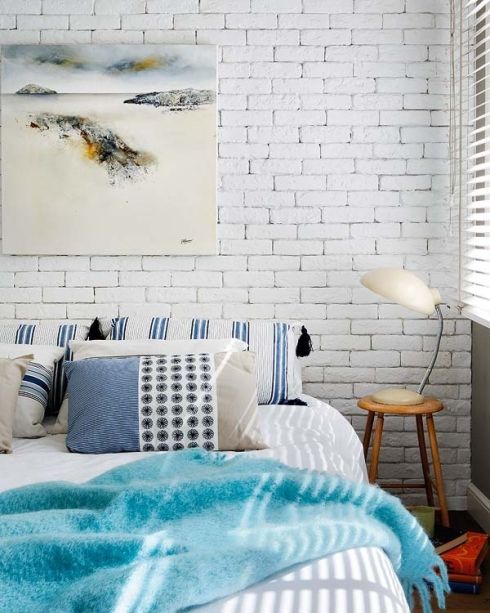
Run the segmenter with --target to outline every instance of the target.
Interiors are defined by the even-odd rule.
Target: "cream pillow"
[[[72,361],[76,361],[91,358],[124,357],[144,355],[167,355],[189,353],[195,353],[244,352],[248,347],[246,342],[233,338],[223,339],[195,339],[170,341],[160,340],[135,340],[119,341],[105,340],[83,341],[71,341],[69,345],[73,355]],[[53,434],[68,433],[68,397],[66,393],[55,424],[51,431]]]
[[[259,430],[257,420],[256,356],[253,352],[242,352],[238,353],[223,353],[215,354],[216,385],[217,393],[219,421],[219,449],[240,451],[262,449],[266,448]]]
[[[301,363],[296,354],[301,324],[297,322],[290,323],[268,320],[243,321],[232,319],[212,319],[136,316],[138,315],[111,319],[101,318],[100,323],[102,334],[110,334],[112,340],[160,339],[170,341],[182,339],[206,338],[210,339],[234,337],[246,341],[250,351],[256,353],[257,367],[257,391],[259,404],[282,404],[288,400],[295,399],[302,393]]]
[[[0,453],[11,453],[12,449],[12,438],[14,417],[16,408],[18,395],[21,383],[29,362],[33,357],[31,354],[13,359],[0,358],[0,388],[1,392],[0,399]]]
[[[65,347],[24,344],[0,344],[0,358],[7,358],[11,359],[28,354],[34,356],[29,364],[19,390],[13,428],[13,436],[20,438],[33,438],[45,436],[46,432],[42,424],[48,403],[49,395],[52,389],[55,366],[65,353]]]

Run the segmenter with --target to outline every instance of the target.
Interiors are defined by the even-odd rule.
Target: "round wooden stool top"
[[[413,415],[426,415],[438,412],[443,409],[443,405],[441,401],[432,397],[426,397],[423,403],[415,405],[390,405],[378,403],[372,400],[372,396],[368,395],[360,399],[357,404],[362,409],[375,413],[390,414]]]

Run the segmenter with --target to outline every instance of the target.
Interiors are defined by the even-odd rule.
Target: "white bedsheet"
[[[406,613],[409,609],[400,584],[386,555],[377,548],[360,548],[341,552],[299,567],[290,572],[262,582],[234,596],[198,609],[203,613]],[[260,428],[269,449],[247,453],[275,458],[289,465],[302,468],[311,468],[343,476],[358,481],[366,480],[366,471],[360,441],[348,421],[329,405],[304,395],[310,406],[260,406],[259,411]],[[142,458],[140,453],[93,455],[71,454],[66,449],[64,435],[50,435],[40,439],[15,439],[13,454],[0,456],[0,491],[24,485],[53,480],[66,480],[79,483],[96,476],[109,469]]]

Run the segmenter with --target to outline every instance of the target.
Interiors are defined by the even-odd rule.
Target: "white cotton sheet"
[[[408,613],[409,609],[400,584],[386,555],[378,548],[359,548],[341,552],[299,567],[277,577],[262,582],[236,595],[200,608],[201,613],[381,613]],[[277,459],[291,466],[314,469],[340,475],[355,481],[366,481],[366,471],[361,443],[349,422],[334,408],[314,398],[302,396],[309,406],[280,406],[268,405],[259,407],[259,420],[261,432],[269,449],[246,453]],[[0,491],[24,485],[54,480],[64,480],[81,483],[117,466],[142,458],[142,453],[87,455],[68,453],[65,444],[65,435],[51,435],[38,439],[14,439],[13,454],[0,456]]]

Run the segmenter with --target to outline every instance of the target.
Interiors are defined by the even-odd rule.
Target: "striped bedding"
[[[230,598],[196,609],[203,613],[381,613],[408,613],[409,609],[400,584],[386,555],[376,547],[347,550],[296,568],[284,574],[260,583]],[[359,482],[367,478],[361,443],[348,421],[337,411],[325,403],[303,395],[309,406],[286,406],[268,405],[259,407],[259,421],[261,432],[270,448],[250,453],[278,459],[292,466],[315,469],[341,475]],[[65,435],[51,435],[40,439],[15,439],[13,454],[0,456],[0,491],[27,484],[60,479],[75,482],[83,482],[113,467],[127,463],[142,456],[136,453],[93,455],[69,454],[65,445]]]

